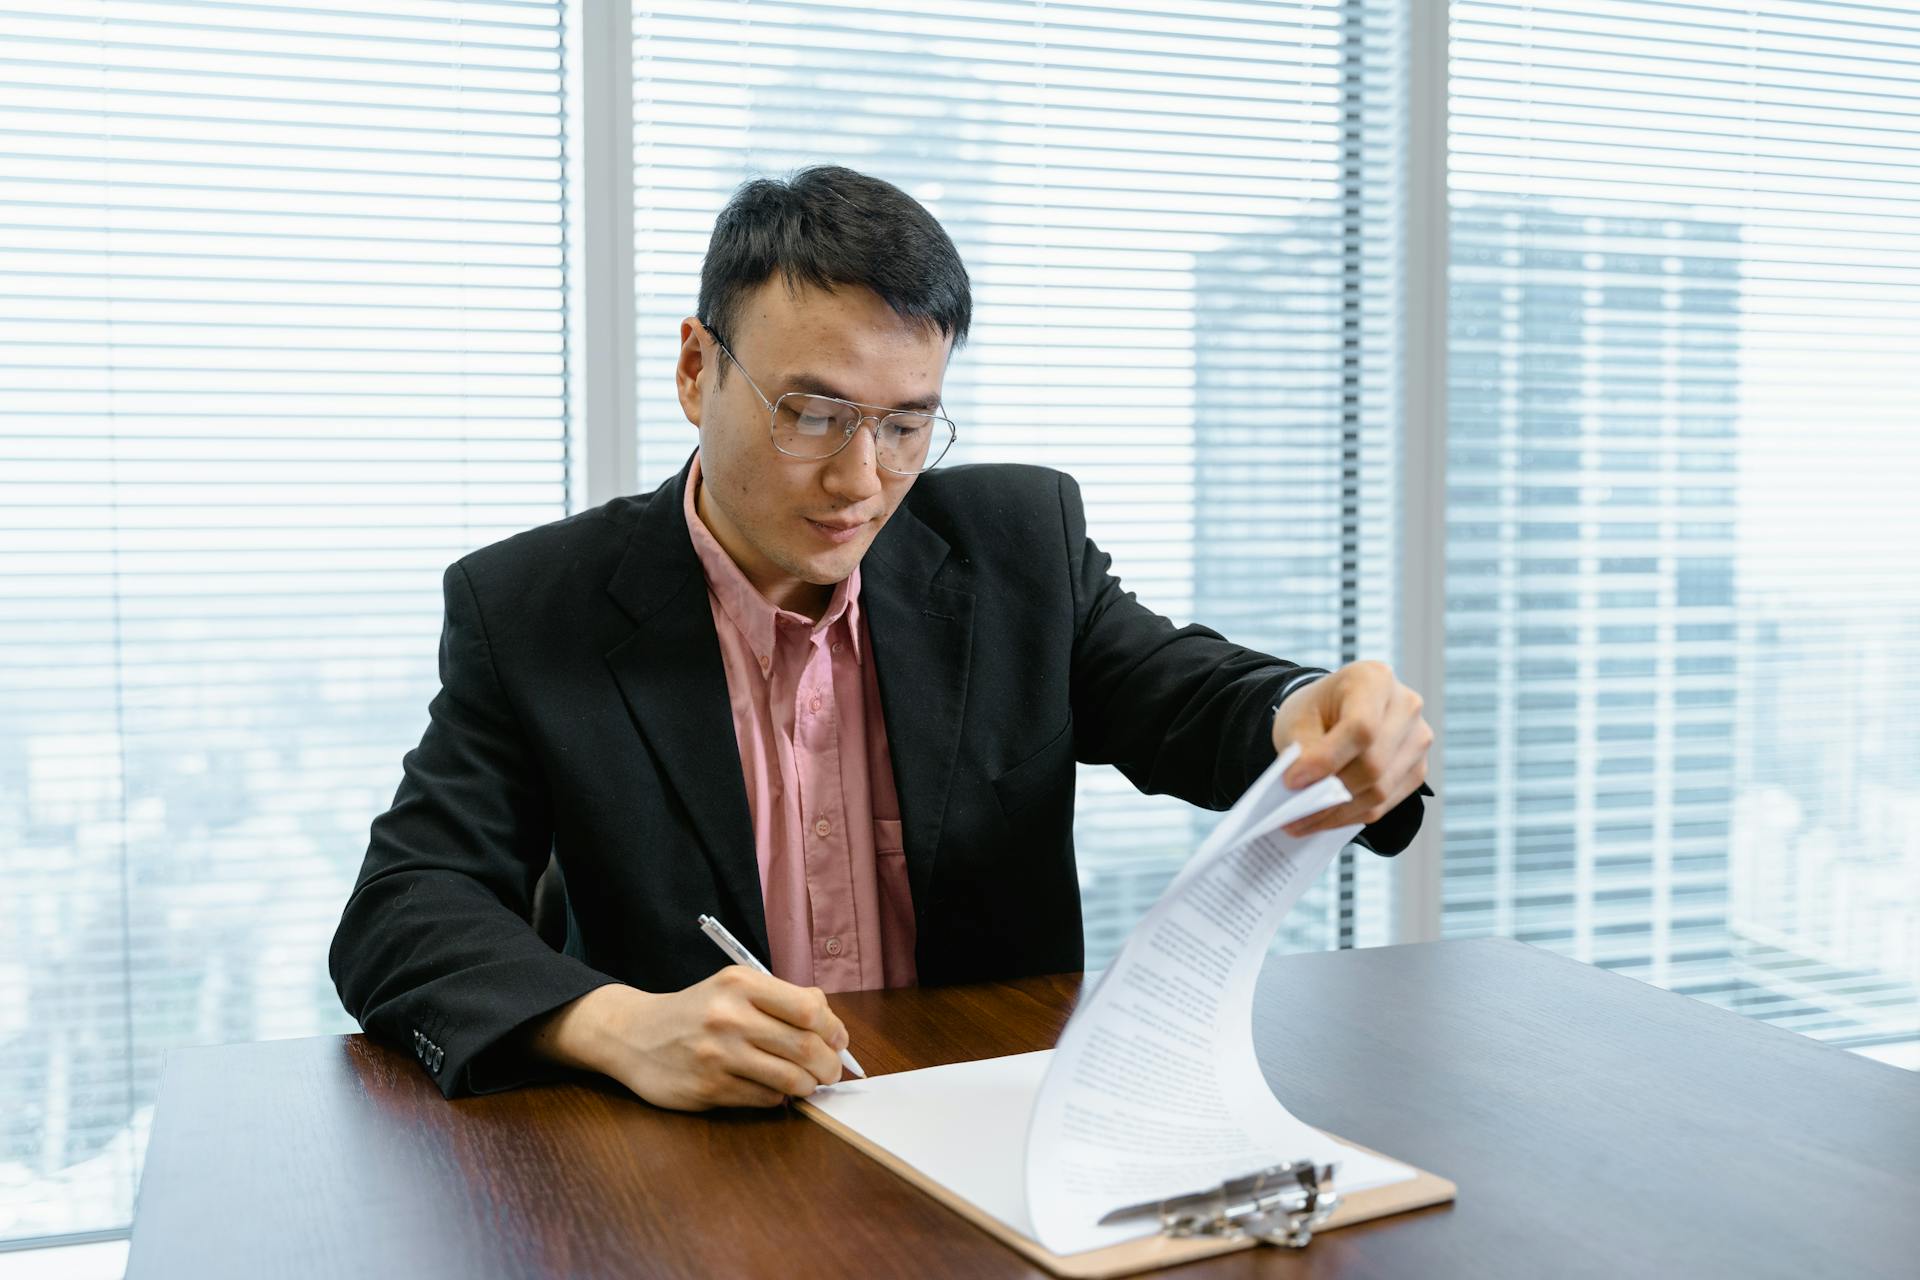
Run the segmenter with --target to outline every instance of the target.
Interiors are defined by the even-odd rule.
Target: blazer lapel
[[[759,872],[725,673],[703,575],[687,530],[682,506],[687,468],[648,499],[618,570],[608,584],[608,593],[637,624],[635,632],[605,655],[637,727],[683,807],[727,900],[712,907],[763,960],[769,953]]]
[[[903,824],[904,846],[916,916],[925,913],[958,748],[970,667],[974,595],[933,581],[947,556],[948,544],[903,506],[889,522],[862,563],[861,607],[866,613]]]

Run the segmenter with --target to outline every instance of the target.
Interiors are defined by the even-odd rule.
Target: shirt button
[[[842,949],[842,945],[840,941],[837,937],[829,937],[825,943],[825,950],[831,956],[838,956]]]
[[[832,648],[832,652],[837,653],[841,652],[842,648],[842,642],[834,642],[831,647]]]
[[[770,666],[770,657],[762,654],[759,658],[759,663],[764,673]]]
[[[821,710],[822,702],[820,697],[816,696],[810,699],[809,707],[812,712],[817,713]]]
[[[824,838],[829,835],[832,829],[831,823],[826,818],[820,818],[816,823],[814,828],[817,835]]]

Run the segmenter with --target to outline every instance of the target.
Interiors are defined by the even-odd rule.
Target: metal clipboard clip
[[[1102,1226],[1149,1214],[1159,1216],[1162,1233],[1172,1237],[1243,1235],[1263,1243],[1298,1249],[1304,1247],[1338,1207],[1341,1199],[1332,1189],[1336,1165],[1300,1160],[1229,1179],[1216,1188],[1114,1209],[1099,1220]]]

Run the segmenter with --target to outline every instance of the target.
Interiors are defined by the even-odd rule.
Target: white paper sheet
[[[979,1060],[842,1082],[816,1091],[808,1101],[1028,1238],[1035,1238],[1025,1194],[1025,1144],[1031,1107],[1054,1051]]]
[[[1280,779],[1298,751],[1291,748],[1250,788],[1136,927],[1103,978],[1084,995],[1056,1050],[852,1081],[816,1092],[812,1103],[1054,1253],[1069,1254],[1139,1237],[1155,1228],[1137,1221],[1101,1227],[1098,1218],[1122,1205],[1198,1190],[1262,1167],[1300,1158],[1339,1162],[1335,1186],[1345,1193],[1413,1177],[1409,1166],[1348,1147],[1311,1129],[1279,1104],[1260,1071],[1252,1041],[1252,1000],[1268,945],[1287,911],[1359,828],[1356,824],[1295,840],[1280,828],[1349,798],[1345,787],[1332,777],[1295,794]]]

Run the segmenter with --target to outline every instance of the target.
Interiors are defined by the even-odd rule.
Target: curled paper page
[[[1294,793],[1281,778],[1299,752],[1292,746],[1251,786],[1136,927],[1098,984],[1086,993],[1064,1031],[1040,1084],[1026,1134],[1026,1202],[1035,1236],[1049,1251],[1073,1253],[1140,1236],[1139,1222],[1098,1226],[1099,1218],[1117,1207],[1198,1191],[1264,1167],[1302,1158],[1339,1163],[1335,1187],[1344,1193],[1412,1177],[1409,1167],[1341,1145],[1292,1116],[1275,1097],[1259,1068],[1252,1037],[1253,993],[1268,947],[1285,915],[1360,827],[1355,824],[1294,839],[1282,827],[1351,798],[1333,777]]]

